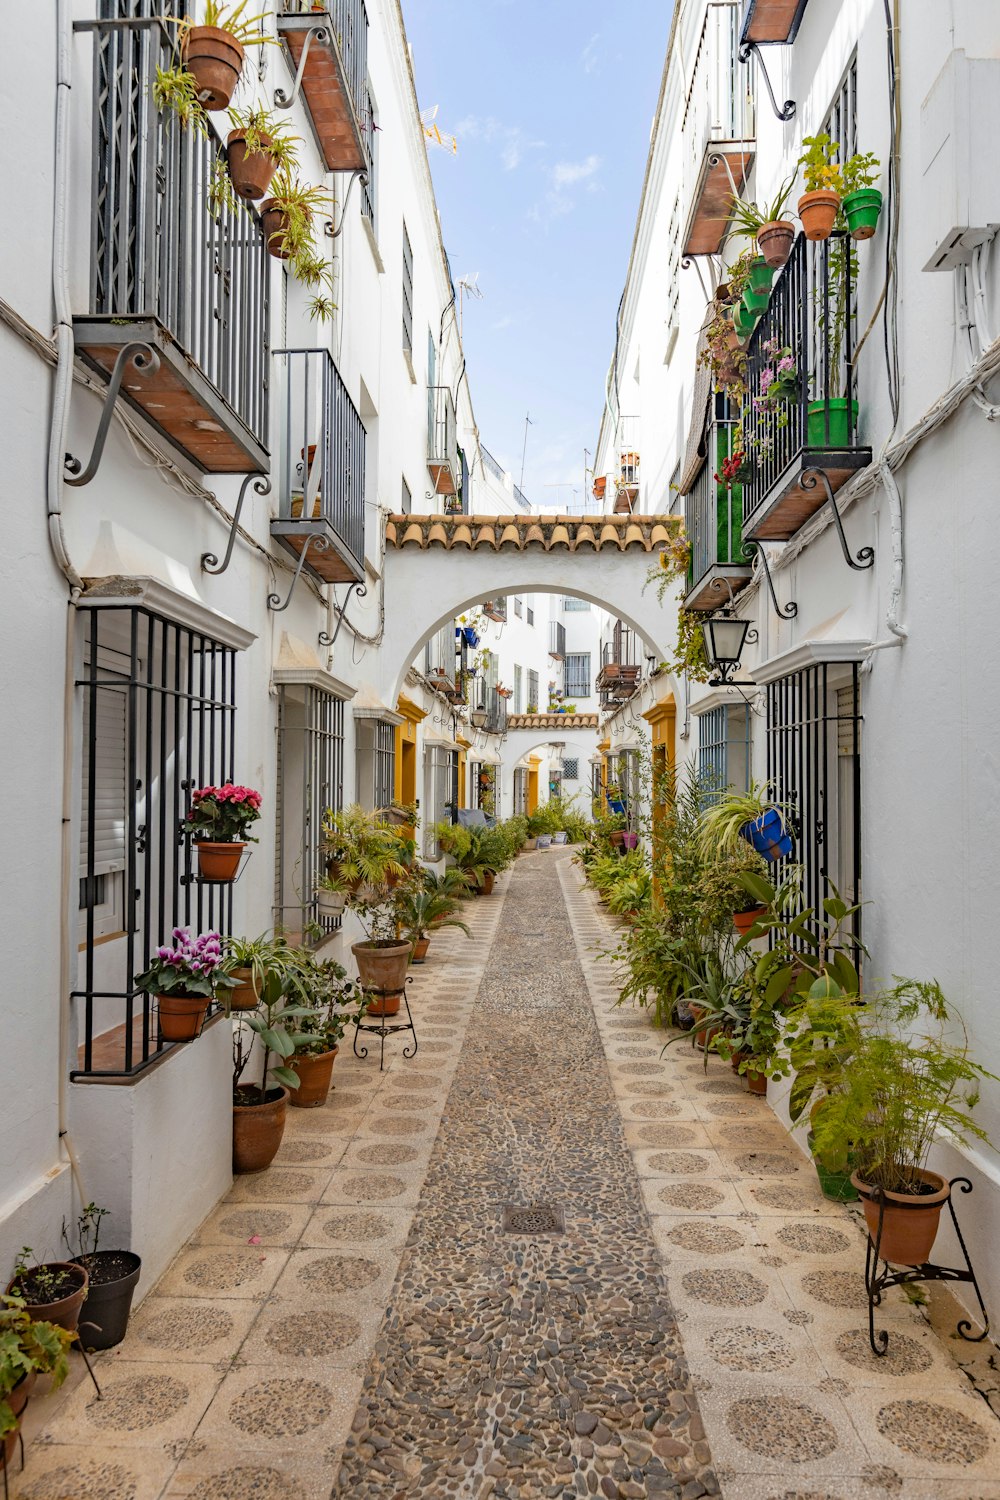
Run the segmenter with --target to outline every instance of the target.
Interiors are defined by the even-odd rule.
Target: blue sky
[[[668,0],[403,0],[422,111],[438,105],[437,125],[459,138],[458,156],[435,148],[429,153],[454,281],[478,272],[483,300],[465,300],[464,332],[472,394],[482,440],[504,466],[520,475],[525,412],[531,413],[523,489],[542,510],[580,509],[584,447],[594,450],[600,420],[603,384],[613,346],[616,311],[624,282],[670,21]]]

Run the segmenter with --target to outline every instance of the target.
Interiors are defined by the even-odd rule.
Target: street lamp
[[[749,622],[729,614],[707,619],[702,626],[707,657],[717,675],[710,680],[710,685],[723,685],[731,682],[740,663],[740,659],[749,629]]]
[[[482,704],[478,708],[471,709],[470,716],[470,720],[473,727],[478,730],[483,728],[486,724],[488,716],[487,709]]]

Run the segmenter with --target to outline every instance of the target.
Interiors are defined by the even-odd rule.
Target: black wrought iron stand
[[[380,1071],[384,1070],[384,1050],[386,1037],[396,1033],[408,1031],[412,1033],[412,1047],[404,1046],[401,1053],[407,1060],[415,1056],[418,1049],[417,1036],[407,997],[405,985],[413,982],[408,976],[402,989],[386,990],[365,986],[365,994],[383,1000],[399,996],[405,1007],[407,1020],[393,1019],[383,1015],[368,1021],[356,1020],[353,1047],[355,1057],[364,1058],[368,1055],[368,1047],[358,1047],[358,1032],[364,1032],[376,1035],[380,1038]]]
[[[964,1194],[972,1192],[973,1184],[969,1179],[960,1176],[950,1180],[951,1192],[947,1201],[955,1231],[965,1263],[965,1268],[940,1266],[931,1263],[894,1270],[884,1260],[882,1272],[878,1272],[886,1200],[880,1189],[874,1188],[872,1196],[879,1206],[879,1220],[874,1243],[869,1232],[866,1255],[866,1286],[869,1302],[869,1337],[874,1355],[883,1356],[887,1352],[889,1337],[887,1330],[875,1331],[875,1308],[880,1305],[883,1293],[894,1286],[937,1281],[965,1282],[972,1285],[982,1314],[983,1329],[979,1335],[972,1333],[973,1325],[968,1319],[961,1319],[957,1326],[958,1335],[970,1342],[980,1342],[986,1339],[989,1331],[989,1319],[975,1273],[960,1228],[954,1206],[953,1193],[957,1185]],[[918,1198],[914,1206],[920,1207]]]

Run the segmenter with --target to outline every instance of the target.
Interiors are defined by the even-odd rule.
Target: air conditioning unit
[[[974,250],[1000,227],[1000,187],[988,144],[1000,138],[1000,58],[969,58],[963,49],[952,50],[921,107],[921,152],[923,183],[920,201],[921,216],[935,238],[935,247],[923,270],[946,271],[969,262]]]

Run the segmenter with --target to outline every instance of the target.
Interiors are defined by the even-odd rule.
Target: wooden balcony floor
[[[791,462],[765,499],[744,522],[743,537],[756,540],[789,540],[815,514],[826,504],[826,492],[821,482],[811,489],[804,488],[801,482],[803,472],[811,468],[824,469],[834,495],[857,473],[870,465],[873,456],[870,448],[832,450],[805,449]]]
[[[357,582],[364,578],[364,560],[356,561],[328,519],[322,518],[317,520],[293,519],[272,520],[271,525],[271,536],[297,559],[310,538],[312,539],[303,569],[317,580],[324,583]],[[325,544],[322,550],[315,543],[321,539]]]
[[[336,42],[331,35],[329,40],[321,41],[314,38],[310,45],[302,82],[302,90],[327,171],[364,171],[368,164],[360,124]],[[312,29],[322,25],[331,33],[332,24],[328,15],[319,13],[279,16],[277,22],[279,35],[288,48],[294,70],[298,69],[306,37]]]

